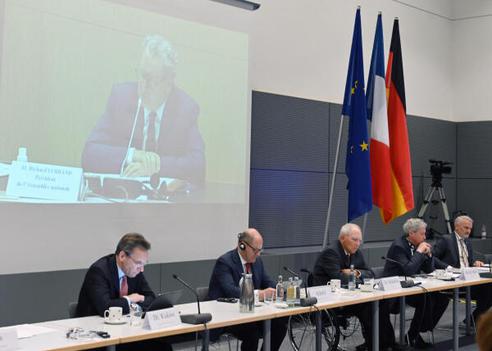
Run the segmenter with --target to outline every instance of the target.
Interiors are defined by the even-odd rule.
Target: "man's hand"
[[[481,267],[484,266],[484,262],[477,260],[476,260],[473,265],[473,266],[477,267]]]
[[[350,275],[351,271],[351,269],[343,269],[340,271],[342,274],[349,275]],[[354,268],[355,275],[358,279],[360,277],[361,273],[359,270],[355,269]]]
[[[429,243],[425,242],[421,242],[423,243],[420,243],[416,250],[416,251],[426,255],[431,256],[431,247],[432,247]]]
[[[136,303],[143,302],[145,298],[145,296],[137,293],[134,293],[127,296],[130,299],[131,303]]]
[[[268,289],[261,290],[260,289],[258,293],[259,297],[259,301],[264,301],[265,293],[266,292],[268,291],[269,292],[274,296],[275,294],[275,289],[273,288],[266,288]]]
[[[140,150],[135,150],[132,162],[125,168],[123,176],[133,177],[138,176],[150,176],[160,171],[160,159],[159,155],[153,152],[148,152]]]

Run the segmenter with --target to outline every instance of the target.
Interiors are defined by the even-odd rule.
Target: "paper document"
[[[34,336],[43,334],[57,331],[57,329],[48,328],[48,327],[39,326],[31,324],[21,324],[23,325],[19,325],[15,326],[17,331],[17,336],[19,339],[32,337]]]

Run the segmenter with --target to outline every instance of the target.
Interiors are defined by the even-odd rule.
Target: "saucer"
[[[127,323],[126,319],[124,318],[120,319],[117,320],[113,321],[111,321],[106,319],[105,318],[104,323],[112,325],[119,325]]]

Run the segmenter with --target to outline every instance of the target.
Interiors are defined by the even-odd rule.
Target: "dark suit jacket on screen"
[[[183,179],[199,185],[204,182],[205,170],[204,143],[198,128],[197,121],[199,110],[198,104],[189,96],[179,88],[174,87],[166,102],[161,123],[157,153],[160,157],[160,176]],[[102,173],[119,173],[124,158],[125,158],[138,102],[137,83],[131,82],[114,85],[107,103],[106,110],[87,139],[82,156],[82,165],[84,171]],[[141,149],[143,137],[144,111],[143,106],[139,114],[132,144],[136,149]]]
[[[111,254],[101,258],[92,265],[87,272],[81,289],[79,295],[77,310],[77,317],[96,315],[103,316],[105,310],[113,306],[118,306],[123,308],[123,314],[129,313],[129,308],[127,300],[119,297],[119,291],[120,285],[119,281],[115,255]],[[145,310],[155,298],[155,296],[145,278],[144,273],[139,273],[135,278],[127,278],[128,286],[128,294],[137,293],[145,296],[145,301],[139,305]]]
[[[428,273],[432,272],[435,268],[434,263],[434,257],[430,257],[416,251],[412,255],[410,246],[406,234],[400,237],[395,239],[389,249],[387,255],[388,258],[400,262],[401,265],[388,261],[386,261],[383,274],[385,277],[392,276],[409,276],[423,272]]]
[[[237,248],[226,253],[217,259],[209,284],[209,298],[214,299],[221,297],[231,297],[240,298],[240,293],[239,282],[244,271]],[[263,263],[260,257],[257,257],[256,261],[252,264],[251,270],[253,275],[253,284],[255,289],[264,289],[270,287],[275,288],[276,282],[272,281],[264,269]]]
[[[338,240],[333,246],[329,247],[322,252],[316,262],[313,271],[313,285],[326,285],[326,283],[332,279],[340,279],[343,285],[348,284],[348,276],[339,272],[343,269],[349,269],[351,264],[355,266],[353,267],[361,272],[359,279],[369,278],[373,277],[373,275],[366,263],[363,256],[362,252],[359,250],[349,258],[346,254],[341,244]]]
[[[435,257],[435,263],[436,269],[445,269],[448,265],[452,266],[456,268],[460,268],[460,262],[458,244],[455,233],[452,233],[451,235],[444,237],[437,242],[433,248],[433,254]],[[468,238],[464,240],[468,253],[468,262],[470,267],[473,266],[474,261],[471,240]]]

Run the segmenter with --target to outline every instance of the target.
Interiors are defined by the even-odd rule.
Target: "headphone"
[[[238,236],[239,246],[238,244],[239,249],[243,251],[246,250],[246,246],[243,240],[245,239],[246,233],[244,232],[242,232],[237,235]]]

